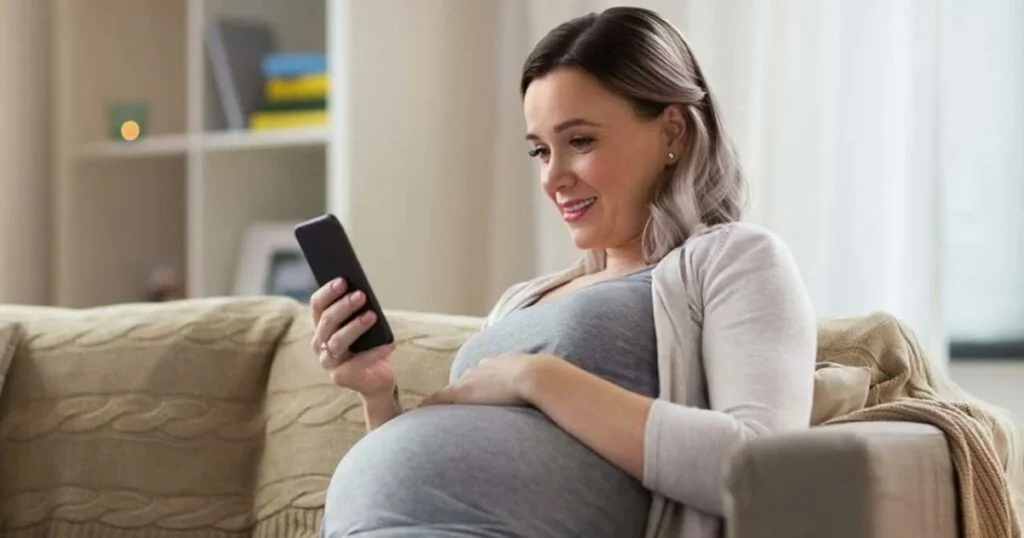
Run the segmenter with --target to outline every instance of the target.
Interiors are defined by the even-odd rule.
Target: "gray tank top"
[[[453,362],[450,381],[454,381],[482,358],[493,357],[505,352],[548,353],[561,357],[581,368],[639,394],[655,397],[658,389],[658,379],[651,293],[651,268],[597,283],[576,291],[511,313],[492,327],[467,341]]]
[[[625,538],[643,536],[651,495],[639,482],[588,448],[532,407],[458,406],[431,406],[402,414],[358,442],[340,463],[328,493],[323,535],[333,538],[354,535],[367,538],[473,536],[538,538],[549,537]],[[651,276],[649,268],[515,311],[467,341],[454,360],[450,375],[453,381],[481,359],[508,352],[551,353],[633,392],[654,398],[659,388],[651,296]]]

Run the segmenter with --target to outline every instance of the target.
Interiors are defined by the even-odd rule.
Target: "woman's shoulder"
[[[685,262],[689,264],[720,264],[743,260],[750,261],[762,260],[767,262],[772,261],[788,260],[792,256],[789,247],[781,237],[763,225],[745,221],[740,221],[709,226],[699,229],[686,240],[678,249]]]
[[[783,239],[764,226],[747,222],[737,222],[707,227],[694,233],[670,257],[663,260],[657,279],[658,292],[667,298],[667,304],[688,304],[691,315],[702,317],[705,305],[722,297],[742,297],[746,303],[764,298],[775,298],[787,296],[800,297],[801,301],[807,302],[800,270],[789,248]]]
[[[684,282],[705,283],[724,275],[738,275],[765,268],[780,268],[788,272],[799,273],[794,258],[788,246],[782,238],[764,226],[754,223],[742,221],[704,227],[695,231],[685,242],[663,259],[662,264],[667,266],[670,274],[679,274]]]
[[[714,249],[737,244],[751,245],[764,244],[779,248],[786,248],[784,241],[774,232],[762,225],[747,221],[732,222],[703,227],[694,232],[681,246],[685,249],[696,250],[709,248]]]

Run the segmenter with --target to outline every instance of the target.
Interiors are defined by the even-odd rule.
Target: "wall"
[[[951,361],[949,368],[950,374],[955,381],[972,394],[991,403],[1009,409],[1024,425],[1024,357],[1016,361]]]
[[[0,1],[0,128],[0,303],[30,303],[43,304],[48,302],[50,225],[49,106],[49,2],[37,0]]]
[[[496,65],[499,3],[470,0],[435,0],[419,2],[400,0],[377,0],[373,2],[350,2],[345,8],[349,22],[344,30],[345,58],[333,67],[344,71],[348,118],[342,153],[333,156],[346,186],[331,193],[331,208],[340,212],[381,301],[390,308],[478,315],[486,308],[489,274],[487,227],[492,192],[493,148],[497,96]]]

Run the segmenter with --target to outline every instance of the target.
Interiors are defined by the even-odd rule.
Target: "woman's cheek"
[[[611,172],[599,156],[593,153],[578,155],[577,168],[577,175],[594,189],[603,190],[607,185],[607,180]]]

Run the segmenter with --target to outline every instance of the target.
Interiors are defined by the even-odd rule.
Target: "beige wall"
[[[48,93],[49,83],[49,0],[2,0],[0,4],[0,303],[43,303],[48,302],[50,226],[50,177]]]
[[[359,202],[347,209],[350,235],[383,303],[390,308],[465,314],[484,311],[489,281],[489,229],[479,223],[487,222],[491,204],[497,86],[495,66],[499,3],[470,0],[438,0],[419,2],[400,0],[349,3],[350,19],[360,23],[349,26],[349,89],[351,145],[347,149],[349,187],[343,195]]]
[[[1017,361],[954,361],[950,363],[950,374],[955,381],[972,394],[993,404],[1006,408],[1024,424],[1024,358]]]

